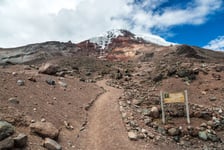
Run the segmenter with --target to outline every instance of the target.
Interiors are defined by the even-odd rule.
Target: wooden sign
[[[185,101],[184,93],[182,92],[178,93],[165,93],[164,96],[164,103],[184,103]]]
[[[187,119],[187,123],[190,124],[189,110],[188,99],[187,90],[183,91],[185,92],[173,93],[163,93],[162,91],[160,92],[161,100],[162,117],[162,121],[165,125],[165,117],[164,104],[175,103],[185,103],[186,107],[186,113]]]

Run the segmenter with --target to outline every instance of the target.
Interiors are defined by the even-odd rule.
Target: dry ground
[[[28,135],[28,147],[25,149],[39,150],[43,149],[42,144],[43,140],[36,135],[30,134],[29,125],[32,120],[39,121],[44,118],[47,122],[52,122],[56,127],[60,129],[60,133],[58,141],[65,150],[75,149],[86,150],[102,150],[109,149],[107,150],[140,149],[142,150],[147,149],[171,149],[176,146],[171,144],[168,147],[165,142],[155,146],[152,142],[136,141],[132,141],[128,139],[127,132],[124,126],[119,109],[118,101],[124,90],[111,87],[105,84],[106,80],[99,81],[97,84],[80,82],[79,80],[71,77],[65,77],[62,81],[68,84],[68,88],[63,88],[58,85],[59,77],[50,76],[36,73],[38,71],[33,69],[29,70],[24,70],[24,66],[10,66],[0,70],[0,86],[1,84],[0,93],[0,99],[1,103],[0,108],[0,118],[9,122],[15,125],[17,133],[24,133]],[[12,97],[16,97],[19,101],[19,104],[12,104],[7,100]],[[56,81],[56,86],[49,85],[44,81],[47,79],[51,79]],[[65,129],[64,120],[74,127],[74,130]],[[19,86],[16,84],[17,80],[25,80],[25,86]],[[95,101],[88,111],[85,110],[85,106],[92,101]],[[34,82],[28,80],[29,76],[37,80]],[[17,73],[17,75],[13,75],[13,71]]]

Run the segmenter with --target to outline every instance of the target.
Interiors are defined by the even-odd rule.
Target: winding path
[[[122,90],[107,86],[105,83],[106,81],[104,80],[97,83],[97,84],[102,87],[107,91],[99,97],[95,103],[89,115],[89,126],[88,124],[90,142],[87,146],[88,150],[92,149],[97,150],[116,149],[127,149],[128,144],[123,144],[129,142],[127,136],[120,114],[119,110],[118,99],[120,95],[121,97],[122,91]]]
[[[97,82],[98,85],[106,90],[106,92],[100,96],[98,98],[95,102],[91,109],[89,111],[88,122],[87,127],[85,131],[85,137],[81,138],[85,141],[79,144],[85,145],[85,147],[81,146],[86,150],[135,150],[140,148],[138,147],[137,149],[136,144],[138,143],[130,141],[127,136],[127,132],[124,126],[120,113],[119,108],[118,99],[121,95],[123,91],[124,90],[114,88],[106,85],[106,81],[102,79],[102,81]]]
[[[118,99],[122,94],[124,90],[111,87],[105,84],[107,80],[97,81],[97,85],[104,88],[105,92],[97,98],[93,105],[88,112],[88,122],[85,129],[80,135],[76,149],[81,150],[150,150],[166,150],[171,148],[169,147],[167,148],[165,143],[159,145],[155,145],[151,142],[147,142],[147,143],[142,140],[136,141],[132,141],[128,139],[127,132],[123,123],[119,108]]]

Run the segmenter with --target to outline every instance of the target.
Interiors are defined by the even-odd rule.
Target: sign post
[[[164,125],[165,123],[165,117],[164,104],[177,103],[185,103],[186,109],[187,123],[190,124],[190,120],[189,111],[188,99],[187,90],[183,91],[185,92],[173,93],[162,93],[164,92],[160,91],[161,104],[162,116],[162,121]]]
[[[165,115],[163,101],[163,93],[164,92],[160,91],[161,102],[162,116],[162,121],[164,125],[165,123]]]
[[[184,91],[185,95],[185,99],[186,111],[187,119],[187,123],[190,124],[190,120],[189,111],[188,99],[187,90]]]

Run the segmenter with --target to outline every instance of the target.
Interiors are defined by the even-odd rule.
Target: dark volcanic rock
[[[158,82],[162,80],[163,78],[163,74],[159,73],[161,74],[157,74],[157,75],[153,77],[153,81],[156,82]]]
[[[16,147],[25,147],[27,143],[28,138],[27,135],[21,133],[16,137],[14,139],[14,143]]]
[[[42,64],[42,65],[39,69],[39,73],[41,73],[51,75],[55,75],[59,70],[59,66],[54,64],[48,63],[44,64]]]
[[[176,74],[181,78],[188,78],[188,80],[195,80],[196,78],[197,72],[196,72],[192,70],[186,69],[181,69],[177,71]]]
[[[14,140],[10,137],[5,139],[1,141],[0,142],[0,150],[12,150],[14,146]]]
[[[55,141],[49,138],[45,138],[44,145],[43,146],[49,150],[61,150],[62,149],[61,145],[60,145]]]
[[[194,58],[200,59],[204,59],[205,58],[199,55],[198,54],[196,50],[192,47],[187,45],[181,45],[179,46],[178,47],[176,51],[177,55],[184,55],[185,57]]]
[[[215,68],[216,72],[220,72],[224,71],[224,66],[215,66]]]
[[[47,84],[51,85],[55,85],[57,83],[55,81],[51,79],[47,79],[46,82]]]
[[[0,121],[0,141],[3,140],[3,139],[8,137],[14,133],[14,127],[10,124],[9,123],[4,121]]]

